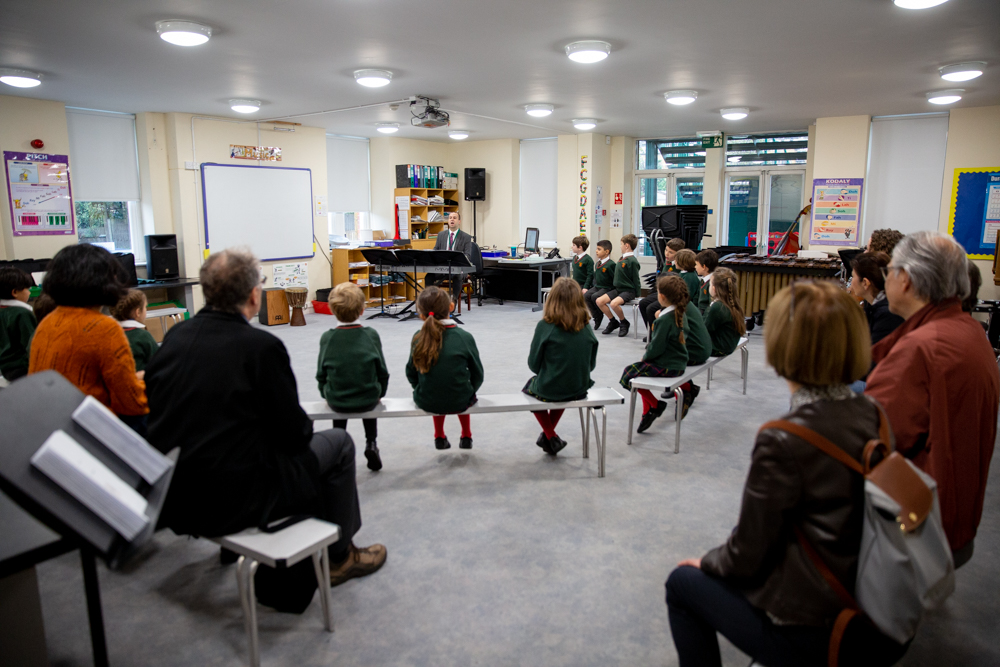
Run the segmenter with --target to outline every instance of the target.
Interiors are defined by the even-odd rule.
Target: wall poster
[[[813,186],[811,221],[809,240],[810,245],[857,246],[859,242],[858,236],[861,228],[861,205],[864,179],[848,179],[814,179]]]
[[[54,235],[75,235],[75,222],[70,177],[68,167],[68,156],[4,151],[4,157],[13,232],[13,236]]]
[[[1000,166],[990,168],[966,169],[959,168],[954,170],[952,193],[949,212],[949,233],[964,247],[970,259],[992,259],[995,252],[997,235],[1000,230]]]

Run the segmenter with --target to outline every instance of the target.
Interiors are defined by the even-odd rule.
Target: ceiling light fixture
[[[738,108],[729,108],[721,109],[721,114],[724,119],[731,120],[740,120],[746,118],[749,113],[749,109],[744,107],[740,107]]]
[[[455,130],[448,133],[450,138],[456,140],[462,140],[468,138],[469,134],[467,131]]]
[[[530,104],[525,106],[526,113],[534,117],[545,117],[551,114],[555,108],[550,104]]]
[[[927,9],[947,2],[949,0],[893,0],[894,4],[899,7],[906,9]]]
[[[384,134],[391,134],[397,132],[399,128],[399,123],[377,123],[376,126],[377,131]]]
[[[354,77],[357,83],[364,86],[373,88],[382,87],[390,83],[392,76],[392,72],[387,70],[371,69],[363,69],[354,72]]]
[[[597,123],[596,119],[582,118],[580,119],[573,119],[573,124],[576,129],[581,130],[590,130],[595,128]]]
[[[203,44],[210,40],[212,29],[208,26],[192,22],[177,20],[166,20],[156,22],[156,31],[163,40],[175,45],[189,47]]]
[[[664,97],[667,102],[674,105],[685,105],[693,103],[697,98],[698,93],[694,90],[675,90],[664,93]]]
[[[565,48],[566,53],[569,58],[576,62],[588,64],[595,63],[603,60],[608,57],[612,46],[608,43],[603,41],[579,41],[568,44]]]
[[[962,82],[977,78],[982,75],[986,64],[985,62],[978,61],[976,62],[969,62],[950,65],[939,68],[939,72],[942,79],[953,82]]]
[[[951,89],[932,92],[926,95],[928,102],[939,105],[951,104],[962,99],[962,94],[966,91],[963,89]]]
[[[258,111],[261,105],[261,101],[258,100],[240,98],[238,99],[230,99],[229,103],[232,110],[243,114],[252,113]]]
[[[14,87],[23,88],[28,88],[40,85],[41,81],[41,75],[26,70],[5,68],[0,70],[0,82]]]

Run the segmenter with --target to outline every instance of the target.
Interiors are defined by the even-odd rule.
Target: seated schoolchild
[[[412,340],[410,357],[406,366],[406,376],[413,389],[413,400],[419,408],[434,414],[435,447],[440,450],[449,449],[451,445],[444,432],[445,415],[461,413],[476,403],[476,392],[484,381],[484,371],[473,336],[458,327],[449,316],[455,305],[445,292],[435,287],[429,287],[421,291],[416,303],[417,312],[424,323]],[[473,444],[469,415],[458,414],[462,430],[459,448],[471,449]]]
[[[687,246],[681,238],[673,238],[668,240],[664,249],[664,265],[656,278],[666,275],[679,274],[680,270],[676,265],[675,259],[678,252]],[[649,326],[656,319],[656,313],[661,309],[654,283],[654,289],[640,301],[640,313],[647,330],[647,336],[642,340],[647,343]]]
[[[682,375],[687,366],[689,357],[684,330],[685,313],[689,298],[684,281],[678,276],[660,276],[656,284],[661,309],[653,325],[649,343],[642,360],[626,367],[619,382],[626,390],[631,390],[631,380],[636,377],[675,377]],[[648,389],[637,389],[643,403],[643,414],[637,432],[645,432],[657,417],[662,415],[667,405],[665,401],[659,401]]]
[[[360,320],[365,308],[366,296],[358,286],[348,281],[334,287],[329,296],[330,308],[340,324],[321,335],[318,365],[316,377],[321,395],[331,407],[341,413],[366,412],[373,410],[387,392],[389,376],[379,336],[374,328],[361,326]],[[377,471],[383,467],[377,444],[377,418],[364,418],[363,423],[366,440],[365,456],[369,470]],[[346,429],[347,420],[333,420],[334,428]]]
[[[686,248],[677,252],[675,259],[675,263],[680,271],[680,276],[685,282],[687,286],[690,299],[696,306],[700,297],[700,290],[702,283],[696,272],[696,252]]]
[[[130,289],[125,294],[111,310],[111,314],[119,323],[123,329],[128,340],[135,362],[137,371],[144,371],[149,361],[159,348],[155,340],[146,328],[145,323],[147,311],[147,301],[145,295],[140,290]]]
[[[572,240],[571,248],[574,256],[573,259],[572,279],[578,283],[579,287],[585,291],[593,287],[594,281],[594,261],[586,252],[589,247],[590,243],[586,236],[581,235],[576,237]]]
[[[695,270],[701,280],[697,300],[697,306],[703,317],[711,303],[711,296],[709,291],[711,280],[711,276],[718,266],[718,256],[713,249],[706,249],[699,252],[696,257]],[[692,301],[696,300],[692,295]]]
[[[542,320],[537,323],[528,358],[529,369],[536,374],[525,385],[522,391],[543,401],[558,402],[578,400],[586,397],[588,390],[594,384],[589,374],[596,368],[598,342],[592,330],[587,324],[589,319],[582,294],[574,281],[564,277],[556,280],[547,299]],[[560,410],[532,411],[543,430],[536,443],[548,454],[555,455],[568,444],[556,434],[555,429],[564,411]]]
[[[713,300],[705,315],[704,321],[712,341],[712,356],[726,356],[733,353],[741,337],[746,336],[746,320],[737,292],[738,280],[734,271],[721,266],[713,273],[710,285],[710,293]]]
[[[613,289],[597,299],[596,303],[605,316],[609,317],[609,323],[602,333],[609,334],[618,329],[620,338],[626,336],[629,329],[629,322],[622,310],[622,305],[631,301],[641,294],[640,265],[633,253],[639,242],[635,235],[629,234],[622,237],[621,242],[621,257],[618,261],[613,280]]]
[[[37,324],[40,324],[45,317],[55,310],[56,305],[51,296],[43,292],[35,301],[32,308]]]
[[[32,278],[23,270],[13,267],[0,268],[0,372],[7,381],[12,382],[27,374],[29,366],[29,346],[36,327],[36,319],[28,302]]]
[[[684,332],[686,344],[689,356],[688,361],[688,366],[696,366],[706,363],[711,355],[712,349],[712,341],[701,314],[693,301],[689,301],[685,310]],[[691,381],[680,387],[684,391],[682,419],[700,392],[700,387]]]
[[[612,290],[613,286],[616,264],[611,257],[612,247],[611,242],[607,240],[601,240],[597,242],[595,251],[597,256],[594,272],[594,283],[593,288],[583,290],[586,304],[589,311],[594,319],[594,329],[599,330],[604,317],[603,314],[596,304],[597,299]]]

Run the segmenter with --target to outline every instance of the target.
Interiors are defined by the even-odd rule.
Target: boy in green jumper
[[[679,275],[686,283],[690,300],[697,304],[699,297],[701,285],[701,281],[696,273],[696,253],[689,249],[684,249],[677,252],[675,259],[675,263],[680,271]]]
[[[328,298],[331,310],[341,324],[336,328],[327,331],[321,336],[318,366],[316,377],[321,395],[333,409],[341,413],[369,412],[375,408],[387,392],[389,376],[378,333],[372,328],[362,326],[358,321],[364,312],[365,296],[362,290],[351,282],[337,284]],[[377,444],[377,419],[366,417],[363,421],[366,440],[365,456],[369,470],[377,471],[383,468]],[[347,419],[334,420],[334,428],[346,429]]]
[[[602,312],[596,303],[597,299],[610,291],[614,289],[614,280],[616,264],[610,257],[612,249],[611,241],[606,240],[599,240],[596,247],[597,261],[595,267],[594,287],[590,289],[583,289],[586,306],[594,319],[594,330],[599,330],[604,317]]]
[[[589,247],[589,240],[583,235],[573,238],[571,247],[574,254],[572,277],[584,291],[590,289],[594,283],[594,261],[586,252]]]
[[[711,304],[712,298],[709,291],[711,282],[711,278],[718,265],[718,255],[712,249],[706,249],[699,252],[696,257],[695,269],[702,282],[699,291],[697,299],[697,306],[703,317]]]
[[[676,254],[687,246],[681,238],[670,238],[664,248],[664,264],[656,275],[657,280],[660,276],[680,274],[680,270],[676,267],[675,260]],[[649,294],[641,299],[639,311],[648,332],[660,308],[654,281],[653,288]],[[648,334],[642,338],[644,343],[648,340]]]
[[[622,310],[622,305],[631,301],[637,296],[641,294],[641,286],[639,273],[640,267],[638,260],[634,256],[634,251],[638,243],[635,235],[629,234],[622,237],[621,242],[621,249],[622,255],[617,264],[613,281],[613,289],[597,299],[596,304],[609,319],[609,323],[602,333],[609,334],[619,328],[619,338],[627,335],[629,328],[629,323]]]
[[[134,358],[137,372],[144,371],[150,360],[159,348],[154,338],[147,330],[145,324],[147,313],[147,300],[142,291],[130,288],[111,311],[112,316],[116,319],[123,328]]]
[[[14,267],[0,268],[0,372],[6,380],[11,382],[27,374],[29,363],[29,345],[36,327],[36,321],[31,308],[28,304],[32,279],[25,271]]]
[[[689,354],[684,333],[685,314],[689,299],[686,286],[678,276],[662,276],[657,282],[658,299],[662,308],[653,324],[650,341],[642,360],[625,368],[620,381],[623,387],[631,392],[631,379],[638,377],[676,377],[683,374],[688,364]],[[641,433],[647,430],[656,418],[661,416],[666,407],[666,402],[660,401],[648,389],[637,389],[643,401],[643,414],[637,432]]]

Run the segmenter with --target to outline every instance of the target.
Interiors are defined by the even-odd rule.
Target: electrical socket
[[[197,170],[196,163],[193,161],[186,161],[185,164],[185,169],[188,170]]]

